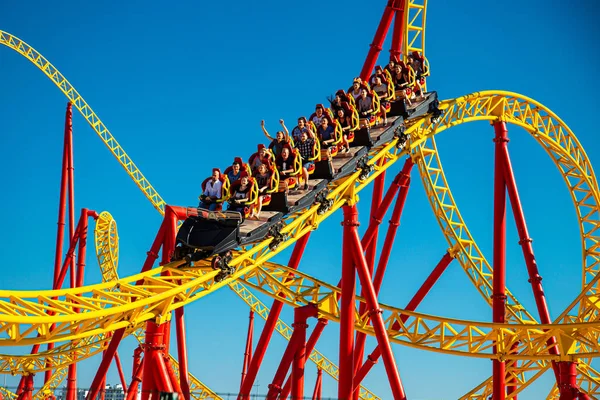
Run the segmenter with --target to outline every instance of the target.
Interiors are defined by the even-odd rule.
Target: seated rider
[[[337,110],[339,109],[343,109],[344,107],[344,102],[347,102],[347,97],[344,91],[340,89],[336,93],[334,98],[333,99],[329,98],[330,105],[331,105],[330,109],[332,110],[334,116],[337,115]]]
[[[387,111],[386,107],[389,105],[389,100],[387,100],[388,94],[388,88],[387,84],[383,83],[384,79],[383,75],[377,74],[373,79],[374,82],[373,87],[373,91],[378,95],[381,100],[381,113],[384,119],[384,125],[388,124],[387,123]]]
[[[250,196],[250,191],[251,187],[249,184],[249,178],[245,173],[240,179],[240,183],[233,191],[232,195],[228,201],[229,205],[228,207],[228,211],[236,211],[244,214],[244,209],[246,206],[244,203],[248,201]]]
[[[394,71],[392,75],[392,80],[396,93],[396,97],[400,99],[406,100],[407,105],[411,105],[410,97],[408,93],[410,83],[410,79],[407,68],[403,68],[398,62],[394,67]]]
[[[348,139],[348,134],[352,128],[352,117],[346,114],[346,109],[342,108],[337,111],[336,118],[342,129],[342,144],[344,148],[339,152],[344,153],[348,152],[350,147]]]
[[[354,79],[352,87],[348,89],[348,94],[349,94],[353,97],[355,101],[359,99],[361,95],[361,90],[362,82],[361,78],[358,77]]]
[[[298,124],[292,131],[292,137],[294,141],[295,142],[299,140],[300,138],[302,133],[307,132],[307,135],[310,130],[310,136],[314,136],[309,126],[305,117],[301,117],[299,118],[298,119]]]
[[[273,161],[273,155],[266,148],[263,144],[259,144],[257,152],[250,156],[248,163],[253,174],[258,168],[262,164]]]
[[[280,119],[279,121],[283,129],[284,130],[276,132],[276,138],[272,138],[269,134],[265,127],[265,122],[263,119],[261,122],[261,127],[263,131],[267,138],[271,141],[268,148],[270,149],[276,158],[280,156],[282,148],[289,142],[289,133],[286,127],[283,119]]]
[[[276,160],[276,166],[279,172],[281,186],[287,190],[288,184],[288,179],[291,178],[291,174],[295,171],[294,169],[293,160],[291,156],[291,150],[288,144],[288,146],[283,147],[280,156]]]
[[[424,94],[422,88],[424,83],[425,71],[425,67],[424,58],[420,55],[418,51],[413,51],[408,57],[408,62],[410,66],[413,70],[415,74],[415,79],[416,87],[417,101],[424,99]]]
[[[315,109],[315,113],[312,114],[309,119],[314,123],[315,127],[319,127],[322,120],[325,116],[324,110],[322,104],[317,104]]]
[[[359,115],[361,119],[370,119],[374,110],[373,109],[373,98],[369,97],[366,88],[361,88],[361,95],[357,103],[357,107]]]
[[[267,190],[269,189],[269,184],[271,179],[271,175],[268,170],[267,163],[262,163],[258,168],[254,176],[257,183],[258,189],[258,203],[256,208],[253,212],[252,217],[259,219],[264,199],[267,194]]]
[[[222,183],[220,179],[220,170],[214,167],[212,175],[210,180],[206,182],[204,190],[200,198],[199,208],[207,209],[211,211],[215,211],[217,207],[217,200],[221,198],[222,192]]]
[[[238,180],[241,176],[242,171],[241,170],[241,166],[240,162],[236,159],[232,164],[231,169],[227,174],[230,184],[232,184]]]
[[[309,175],[308,170],[314,163],[310,160],[314,155],[314,151],[315,139],[313,134],[310,128],[309,130],[303,131],[298,142],[295,143],[296,148],[298,149],[299,153],[302,158],[302,175],[304,182],[303,190],[308,190],[308,183]]]

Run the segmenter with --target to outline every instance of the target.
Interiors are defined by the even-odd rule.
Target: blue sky
[[[272,131],[281,117],[290,125],[339,88],[346,88],[359,72],[386,2],[345,1],[264,2],[146,2],[138,1],[94,3],[67,1],[51,4],[39,1],[10,2],[0,7],[0,28],[20,37],[45,55],[77,88],[167,202],[178,205],[195,205],[200,183],[214,166],[226,167],[236,155],[248,156],[263,139],[259,123],[263,118]],[[600,152],[596,129],[598,44],[597,7],[590,1],[573,1],[568,7],[555,0],[504,1],[501,5],[472,0],[431,3],[427,11],[426,51],[433,71],[428,86],[445,99],[480,90],[499,89],[519,92],[538,100],[558,114],[573,129],[594,164]],[[0,285],[3,289],[39,289],[51,286],[65,98],[44,75],[17,53],[2,47],[0,54],[0,161],[4,207],[1,236],[4,272]],[[509,145],[526,217],[552,316],[558,315],[577,293],[581,280],[581,247],[573,205],[557,169],[525,131],[511,127]],[[110,211],[118,221],[121,240],[120,275],[138,272],[161,219],[79,114],[74,117],[76,207]],[[191,371],[217,392],[235,392],[239,380],[247,323],[248,308],[230,290],[222,290],[186,308]],[[492,218],[493,130],[484,122],[450,130],[439,136],[439,147],[447,176],[460,209],[482,250],[491,258]],[[416,170],[381,297],[384,303],[404,307],[447,247],[428,204]],[[393,348],[407,393],[411,399],[457,398],[491,374],[490,361],[452,357],[397,347]],[[424,312],[458,318],[491,321],[491,311],[471,286],[458,264],[454,262],[419,309]],[[341,233],[339,212],[313,233],[300,269],[334,284],[340,277]],[[508,214],[508,286],[532,313],[535,309],[514,225]],[[286,342],[275,335],[258,379],[260,394],[266,391]],[[384,399],[392,397],[381,362],[365,380],[367,386]],[[330,323],[317,348],[336,361],[338,327]],[[554,379],[548,373],[519,398],[536,400],[546,395]],[[89,386],[99,359],[80,364],[79,386]],[[92,252],[88,253],[86,283],[96,283],[100,278]],[[126,340],[119,352],[129,376],[133,341]],[[324,377],[324,397],[338,394],[334,380]],[[312,365],[307,370],[307,393],[311,392],[316,372]],[[369,207],[369,191],[361,196],[363,221]],[[108,382],[119,382],[115,371],[111,368]],[[316,243],[327,243],[328,252],[320,252]],[[283,319],[291,323],[291,310],[284,310]]]

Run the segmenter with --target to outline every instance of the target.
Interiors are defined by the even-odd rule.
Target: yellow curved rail
[[[447,113],[436,128],[436,133],[460,124],[480,120],[501,120],[523,127],[541,144],[558,167],[572,196],[580,222],[584,263],[584,286],[591,275],[596,277],[599,254],[596,248],[597,232],[599,221],[594,218],[594,210],[598,210],[598,191],[597,182],[589,160],[580,144],[569,128],[552,112],[539,103],[523,96],[508,92],[480,92],[442,104]],[[460,214],[447,184],[434,139],[422,143],[413,156],[419,167],[427,194],[437,219],[450,245],[460,247],[462,256],[456,258],[485,299],[490,303],[492,270],[473,240]],[[507,373],[516,378],[520,385],[516,395],[533,381],[526,379],[526,373],[536,378],[550,367],[545,361],[526,362],[516,368],[509,367]],[[589,360],[581,360],[579,371],[580,386],[585,392],[598,394],[597,373],[589,364]],[[508,299],[509,320],[527,323],[534,320],[510,293]],[[484,398],[491,394],[491,377],[461,398]]]
[[[161,215],[164,215],[164,209],[165,203],[111,134],[75,89],[66,79],[47,59],[25,42],[11,34],[0,30],[0,43],[16,51],[25,57],[40,69],[46,76],[52,80],[82,114],[127,172]],[[245,294],[242,298],[252,309],[261,302],[245,288]],[[360,391],[360,398],[365,400],[378,399],[373,393],[361,386]],[[279,319],[275,329],[283,336],[287,337],[285,323]],[[254,310],[265,319],[269,309],[264,306]],[[107,268],[107,274],[114,267],[102,262],[103,268]],[[311,360],[318,358],[321,354],[315,351],[311,356]],[[328,373],[336,369],[325,369]],[[338,375],[332,375],[336,380]]]
[[[0,43],[22,55],[42,71],[64,94],[81,114],[126,171],[127,173],[141,190],[156,209],[162,213],[164,213],[165,202],[113,136],[108,129],[83,98],[71,84],[45,57],[32,47],[17,37],[7,32],[0,30]]]

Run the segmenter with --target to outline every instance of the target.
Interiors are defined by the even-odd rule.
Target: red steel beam
[[[127,390],[126,400],[133,400],[137,397],[137,393],[139,385],[142,381],[143,377],[143,373],[144,367],[143,368],[144,361],[143,357],[134,361],[134,365],[135,367],[132,372],[132,381],[130,385]]]
[[[402,52],[402,48],[404,36],[405,24],[406,17],[405,16],[406,4],[408,0],[399,0],[399,8],[395,14],[394,27],[392,39],[392,43],[390,51],[390,58],[400,60],[400,56]]]
[[[502,153],[503,157],[505,181],[519,237],[519,245],[521,246],[527,269],[529,278],[541,323],[548,324],[552,324],[543,288],[541,283],[542,279],[535,258],[532,245],[532,240],[528,231],[523,210],[518,191],[507,145],[505,146]],[[549,354],[558,355],[559,351],[556,345],[556,337],[550,337],[547,342],[549,346]],[[554,360],[552,363],[557,383],[559,382],[559,370]]]
[[[309,358],[316,345],[316,344],[328,322],[326,319],[320,318],[312,333],[306,345],[306,362]],[[290,395],[291,389],[291,375],[287,380],[281,392],[280,400],[285,400]]]
[[[179,384],[182,395],[185,400],[190,400],[190,391],[189,380],[188,365],[187,352],[186,333],[183,307],[182,307],[175,310],[176,325],[177,343],[178,359],[180,371],[179,376]]]
[[[426,296],[433,286],[441,276],[453,259],[452,255],[448,251],[443,257],[405,308],[408,311],[414,311]],[[355,378],[355,385],[354,390],[358,389],[362,381],[381,356],[381,347],[378,345],[370,355],[368,356],[366,361],[358,371]],[[404,314],[401,317],[401,321],[404,322],[408,319],[408,315]],[[398,324],[395,324],[391,327],[396,330],[401,328]],[[378,289],[374,287],[376,290],[376,294],[378,294]]]
[[[321,400],[322,392],[322,369],[318,367],[317,373],[317,377],[313,394],[312,399],[313,400]]]
[[[117,369],[122,386],[126,396],[127,393],[127,384],[122,367],[122,366],[118,352],[115,352],[115,356],[114,358]]]
[[[248,397],[250,393],[274,330],[284,303],[278,300],[274,300],[272,307],[264,327],[249,365],[247,374],[243,382],[238,398],[240,400]],[[305,249],[307,243],[310,236],[310,232],[299,238],[296,243],[288,264],[288,268],[297,269]]]
[[[399,9],[399,4],[401,0],[389,0],[387,4],[371,45],[360,75],[361,79],[364,81],[368,80],[374,68],[380,53],[395,12]]]
[[[343,399],[350,399],[352,395],[354,367],[353,369],[354,353],[355,296],[356,286],[356,274],[352,254],[352,229],[355,229],[358,224],[356,207],[344,206],[343,234],[342,257],[342,274],[341,287],[340,322],[339,368],[338,398]]]
[[[503,154],[508,141],[506,126],[503,122],[494,122],[495,138],[494,137],[495,146],[494,203],[493,244],[493,285],[492,304],[493,322],[498,323],[505,323],[506,291],[505,293],[506,275],[505,267],[506,261],[506,188],[504,158]],[[504,400],[506,395],[505,368],[505,362],[498,360],[493,360],[493,396],[494,400]],[[494,346],[494,354],[498,350]]]
[[[304,379],[305,365],[307,357],[306,332],[308,327],[307,320],[311,317],[317,317],[318,310],[315,304],[305,305],[294,309],[294,332],[297,336],[296,341],[296,349],[292,366],[291,380],[292,382],[292,399],[304,399]]]
[[[272,383],[268,385],[269,389],[266,398],[268,400],[276,400],[282,391],[282,385],[290,366],[293,362],[297,347],[299,335],[297,333],[295,329],[294,330],[286,348],[274,377]]]
[[[357,215],[356,206],[352,206],[344,206],[345,223],[345,227],[348,231],[348,249],[354,261],[361,284],[364,289],[365,297],[368,306],[368,310],[378,343],[382,350],[382,356],[387,375],[394,398],[402,400],[407,399],[400,378],[382,316],[382,311],[379,306],[376,294],[371,280],[357,228]],[[342,361],[340,356],[340,382],[341,380],[341,373]],[[351,395],[353,391],[353,385],[349,394]],[[342,302],[345,297],[342,291]],[[346,397],[339,396],[341,398],[350,398]]]
[[[247,372],[248,366],[252,356],[253,329],[254,321],[254,312],[251,308],[249,315],[249,320],[247,336],[246,345],[244,354],[244,358],[243,362],[240,386],[240,390]]]
[[[372,220],[379,216],[378,210],[381,205],[385,183],[385,170],[375,180],[373,190],[371,205],[370,216]],[[368,246],[366,246],[366,257],[370,274],[373,275],[377,246],[379,227],[382,216],[378,221],[372,221],[377,223],[373,236]],[[362,332],[356,332],[354,356],[354,364],[355,372],[362,362],[364,354],[364,348],[366,340],[366,334]],[[359,314],[363,314],[366,307],[365,303],[361,303],[359,310]],[[354,400],[358,400],[356,394]],[[383,160],[380,161],[380,165],[383,161]],[[360,295],[364,297],[363,293]],[[386,211],[389,206],[388,204]]]
[[[87,396],[86,397],[87,400],[94,400],[98,394],[100,388],[100,384],[105,376],[111,362],[123,337],[125,332],[125,328],[121,328],[113,332],[111,340],[107,349],[104,353],[102,361],[94,378],[91,385]]]

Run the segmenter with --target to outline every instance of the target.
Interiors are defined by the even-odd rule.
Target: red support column
[[[282,301],[274,300],[272,307],[256,347],[255,353],[252,357],[246,376],[244,380],[239,394],[238,399],[244,399],[248,397],[250,393],[267,348],[271,338],[283,306]],[[299,238],[296,243],[288,264],[288,268],[297,269],[307,243],[310,236],[310,232]]]
[[[425,297],[453,259],[450,253],[447,252],[443,257],[405,308],[408,311],[414,311]],[[357,390],[364,378],[375,364],[381,355],[381,347],[378,345],[370,355],[368,356],[366,361],[358,371],[355,378],[354,390]],[[408,315],[401,315],[401,321],[404,322],[408,319]],[[394,329],[398,329],[401,327],[395,324],[392,328]],[[378,288],[375,288],[378,295]]]
[[[348,248],[352,255],[361,284],[364,289],[365,299],[368,305],[369,313],[378,343],[382,350],[382,355],[389,382],[395,399],[399,399],[404,400],[406,397],[397,368],[385,326],[378,303],[377,296],[375,292],[364,256],[362,247],[356,226],[357,216],[356,206],[344,206],[344,213],[347,221],[349,220],[355,224],[347,225],[349,237]],[[340,358],[340,379],[341,377],[341,367],[342,361]],[[350,394],[354,391],[352,385]]]
[[[312,333],[306,345],[306,360],[307,362],[312,352],[324,329],[328,322],[326,319],[320,318]],[[291,375],[287,380],[281,392],[280,399],[286,399],[290,395],[291,389]]]
[[[115,356],[114,358],[117,369],[122,386],[125,393],[126,395],[127,393],[127,384],[122,367],[122,366],[118,352],[115,352]],[[134,372],[136,371],[131,371]]]
[[[294,311],[294,332],[297,336],[296,341],[296,350],[292,367],[291,379],[292,381],[292,399],[303,399],[304,395],[304,377],[305,365],[307,357],[306,335],[306,331],[308,327],[307,320],[310,317],[316,317],[318,308],[313,304],[297,308]]]
[[[135,367],[132,372],[132,381],[130,385],[127,390],[126,400],[132,400],[136,399],[139,385],[142,382],[144,366],[143,368],[144,358],[139,360],[134,360],[134,365]],[[135,350],[137,352],[139,348]]]
[[[512,375],[508,375],[508,370],[507,375],[506,381],[507,387],[507,396],[511,396],[517,390],[518,386],[518,380],[514,371]],[[513,343],[511,347],[511,354],[518,354],[518,347],[521,342],[517,342]],[[518,360],[515,359],[510,362],[510,367],[516,372],[518,365]],[[518,396],[514,395],[512,400],[518,400]]]
[[[188,366],[187,353],[186,334],[184,316],[184,309],[182,307],[175,310],[177,340],[177,345],[179,368],[179,384],[184,400],[190,400],[190,392],[189,379]]]
[[[541,323],[548,324],[552,324],[542,284],[542,278],[539,273],[532,246],[532,240],[529,234],[526,223],[523,208],[520,200],[509,154],[508,147],[505,146],[502,153],[503,159],[505,180],[509,197],[519,236],[519,245],[521,246],[527,269],[529,278]],[[555,337],[551,337],[547,342],[549,346],[549,353],[555,355],[559,355]],[[559,382],[559,370],[555,362],[552,363],[557,383]],[[504,123],[503,123],[503,129],[507,130]]]
[[[494,188],[494,208],[493,241],[493,292],[492,296],[493,322],[498,323],[505,323],[505,316],[506,295],[505,291],[506,225],[505,215],[506,213],[506,187],[504,169],[504,159],[503,155],[508,141],[506,127],[503,122],[494,122],[495,138],[495,165]],[[494,400],[504,400],[506,395],[505,374],[505,362],[497,360],[493,360],[493,396]],[[495,345],[494,354],[497,350]]]
[[[61,178],[59,198],[59,203],[57,229],[53,283],[53,289],[58,289],[57,285],[61,267],[64,241],[64,234],[66,206],[68,169],[68,138],[72,133],[72,104],[69,102],[66,109],[64,133],[63,148],[63,154],[61,172]],[[44,382],[47,383],[50,379],[52,374],[52,370],[45,371]],[[46,348],[51,351],[54,347],[54,343],[49,343]],[[53,323],[51,330],[55,327]]]
[[[317,377],[313,394],[312,399],[313,400],[321,400],[322,392],[322,369],[318,367],[317,376]]]
[[[243,363],[240,386],[240,390],[247,372],[248,366],[252,356],[253,329],[254,321],[254,311],[250,309],[247,337]]]
[[[340,316],[340,336],[339,359],[339,374],[338,399],[350,399],[352,395],[354,369],[353,364],[355,312],[356,273],[352,255],[352,229],[355,229],[358,224],[356,207],[344,206],[343,236],[342,259],[342,272],[341,293]]]
[[[399,8],[395,14],[394,27],[392,39],[392,43],[390,51],[390,58],[394,58],[399,60],[402,52],[403,38],[404,40],[405,21],[406,19],[405,12],[407,0],[399,0]]]
[[[92,383],[89,391],[87,397],[86,395],[87,400],[94,400],[98,394],[102,382],[105,377],[111,362],[123,337],[125,332],[125,328],[121,328],[113,332],[111,340],[107,349],[103,354],[103,358]],[[74,389],[76,390],[76,386]]]
[[[387,4],[373,41],[371,45],[360,75],[361,79],[364,81],[368,80],[374,68],[380,53],[395,12],[398,10],[398,5],[401,0],[388,0],[388,4]]]
[[[289,341],[274,377],[272,383],[268,385],[268,392],[266,398],[268,400],[276,400],[281,392],[282,384],[291,365],[294,359],[298,343],[298,335],[295,329]]]
[[[370,274],[373,275],[377,246],[379,227],[382,219],[390,205],[391,201],[386,205],[384,213],[377,213],[380,207],[382,202],[383,191],[385,183],[385,170],[375,180],[373,190],[370,214],[371,219],[370,224],[376,223],[369,245],[365,246],[366,250],[366,257]],[[360,332],[356,332],[355,339],[354,362],[355,373],[362,362],[364,354],[364,348],[366,340],[366,334]],[[359,314],[364,313],[365,307],[364,303],[360,305]],[[398,190],[393,181],[392,186],[396,188],[394,192]],[[358,400],[357,394],[354,399]],[[365,295],[361,291],[361,296]]]
[[[579,392],[577,384],[577,376],[576,363],[569,361],[562,361],[557,363],[560,373],[560,384],[558,385],[560,394],[559,400],[577,400]]]

